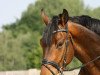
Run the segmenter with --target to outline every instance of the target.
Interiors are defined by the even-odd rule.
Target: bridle
[[[57,69],[60,74],[61,75],[65,75],[63,74],[63,70],[61,69],[65,68],[66,64],[66,57],[65,57],[67,53],[67,49],[64,55],[64,58],[62,67],[59,66],[59,64],[53,61],[48,61],[47,59],[43,59],[42,61],[42,65],[44,65],[53,75],[57,75],[50,69],[51,68],[46,65],[51,65],[52,66],[56,69]],[[99,59],[100,59],[100,56],[99,56],[94,59],[88,62],[87,63],[77,67],[70,69],[65,69],[64,71],[70,71],[84,67],[93,62]],[[59,32],[64,32],[68,33],[68,30],[66,29],[58,29],[57,31],[53,31],[53,34]],[[66,43],[69,41],[70,40],[66,40]],[[66,48],[68,45],[66,44]],[[72,40],[70,41],[72,42]],[[72,44],[73,44],[74,43],[72,43]]]
[[[53,75],[57,75],[46,65],[50,65],[57,69],[60,74],[63,75],[63,70],[61,70],[65,67],[66,61],[66,57],[67,51],[66,51],[63,57],[64,58],[62,67],[59,66],[58,63],[57,63],[53,61],[48,61],[47,59],[43,59],[42,61],[42,65],[44,65]],[[55,31],[53,31],[53,35],[54,34],[58,32],[66,32],[67,34],[68,30],[66,29],[59,29]],[[68,40],[66,40],[66,46],[69,46],[67,44]]]

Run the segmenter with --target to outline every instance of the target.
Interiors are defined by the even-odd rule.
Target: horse
[[[82,63],[83,65],[80,70],[79,75],[100,75],[100,20],[95,19],[85,15],[81,16],[69,17],[68,11],[65,9],[64,8],[62,13],[58,15],[54,15],[50,21],[50,19],[46,14],[44,10],[42,8],[41,13],[41,15],[44,22],[46,26],[43,33],[41,40],[40,38],[40,43],[43,50],[43,58],[42,62],[41,71],[40,75],[56,75],[60,73],[62,75],[65,68],[72,60],[74,56],[79,59]]]

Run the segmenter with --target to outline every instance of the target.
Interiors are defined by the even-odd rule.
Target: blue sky
[[[16,18],[20,18],[21,17],[21,13],[25,10],[26,10],[28,6],[30,3],[33,3],[37,0],[1,0],[0,3],[0,30],[1,32],[1,28],[4,24],[8,24],[13,22],[16,21]],[[86,6],[90,6],[92,8],[100,7],[100,0],[84,0],[84,2]]]
[[[21,13],[26,10],[28,6],[30,3],[34,3],[36,1],[34,0],[0,0],[0,30],[1,32],[1,27],[5,24],[9,24],[16,21],[16,18],[20,18],[21,17]]]
[[[100,7],[100,0],[84,0],[85,5],[88,5],[93,8]]]

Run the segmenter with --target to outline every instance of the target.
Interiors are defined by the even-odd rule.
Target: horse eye
[[[63,41],[59,41],[61,42],[58,42],[57,47],[58,48],[62,48],[64,42]]]

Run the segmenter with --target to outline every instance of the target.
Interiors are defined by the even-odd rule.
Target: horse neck
[[[70,23],[72,24],[68,24],[69,31],[71,32],[72,36],[73,43],[75,50],[75,55],[82,63],[86,63],[94,59],[98,56],[100,55],[100,36],[99,36],[90,30],[80,25],[75,23]]]

